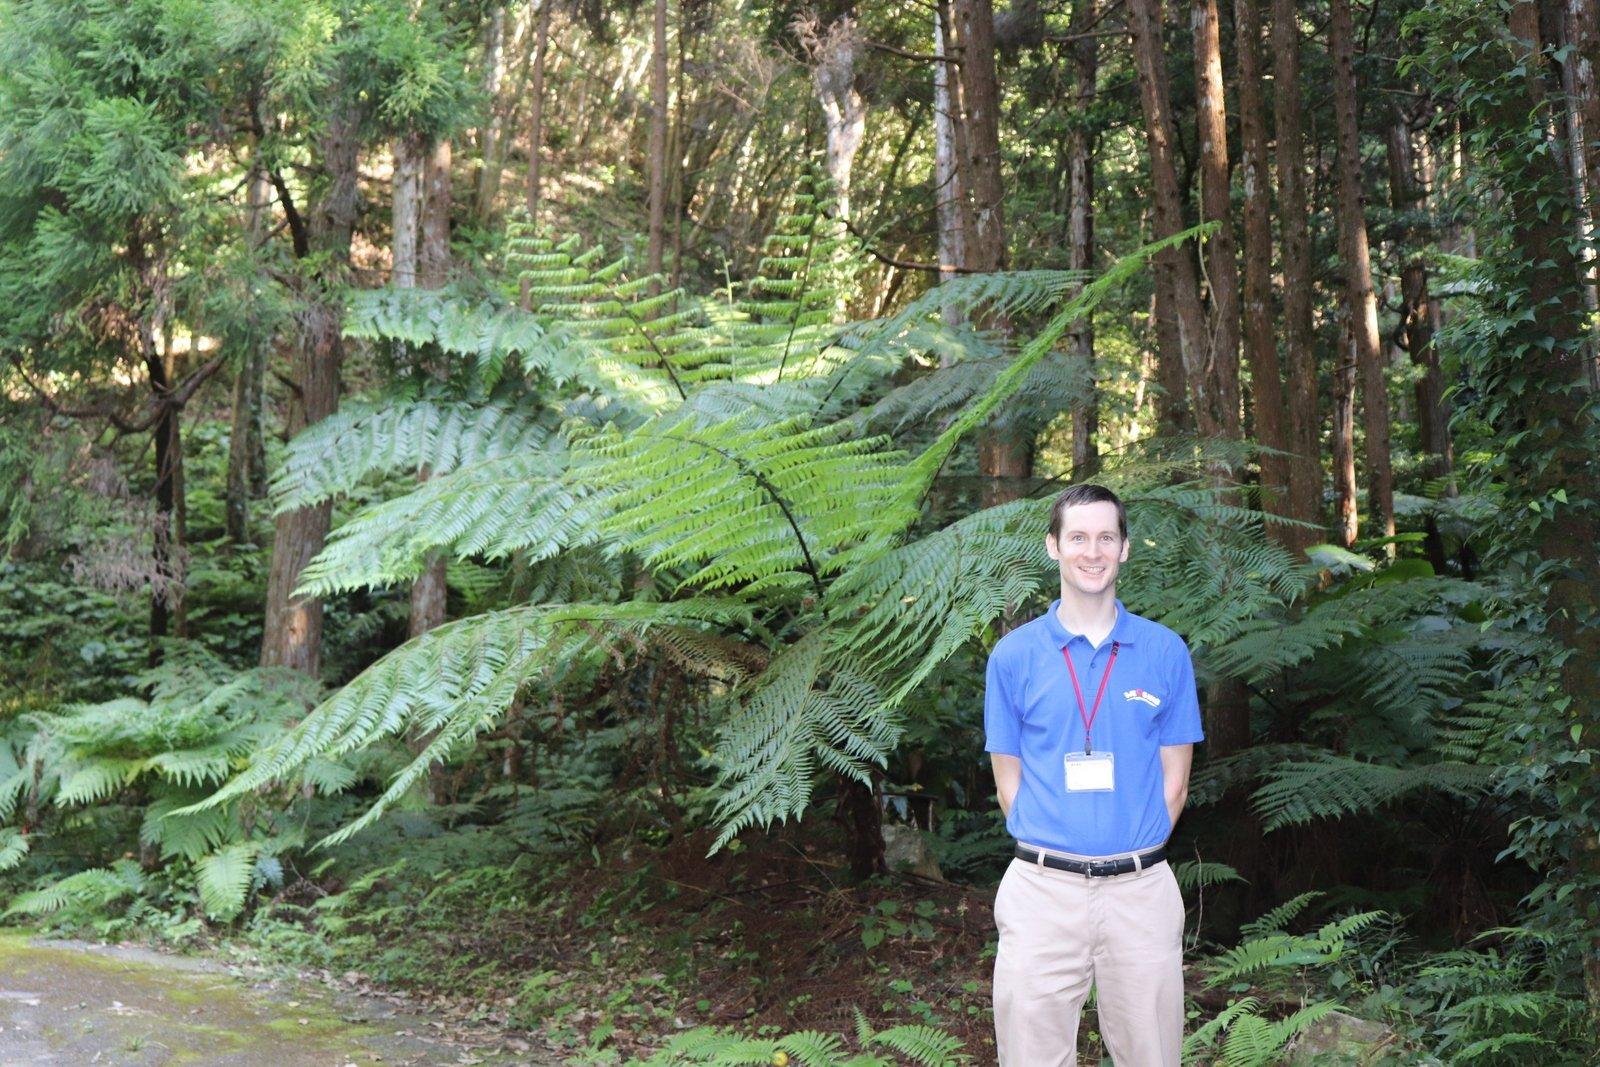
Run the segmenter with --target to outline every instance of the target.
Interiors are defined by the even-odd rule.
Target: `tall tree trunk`
[[[264,436],[262,422],[263,385],[271,338],[256,338],[251,340],[238,365],[233,386],[225,506],[225,529],[228,539],[237,544],[250,540],[250,501],[260,495],[265,479]],[[269,180],[263,169],[257,164],[248,175],[246,229],[252,252],[258,252],[265,242],[268,229],[271,195]]]
[[[505,32],[507,15],[505,5],[496,3],[485,26],[482,88],[487,102],[488,112],[479,147],[481,160],[475,196],[475,215],[482,220],[490,217],[500,186],[503,169],[501,146],[505,117],[502,111],[501,89],[504,73]]]
[[[532,76],[529,125],[529,165],[526,189],[526,205],[530,222],[536,223],[541,192],[540,184],[544,149],[543,145],[544,133],[543,125],[546,65],[553,0],[540,0],[532,63]]]
[[[1214,406],[1213,417],[1222,437],[1238,440],[1242,434],[1239,375],[1240,303],[1237,245],[1232,225],[1230,179],[1217,0],[1193,0],[1191,10],[1194,41],[1202,216],[1205,221],[1220,224],[1204,245],[1210,293],[1208,373],[1205,392],[1194,397],[1197,408],[1203,400]]]
[[[665,209],[668,189],[667,160],[667,127],[669,112],[669,92],[667,46],[667,0],[655,0],[653,12],[653,39],[651,66],[651,103],[648,146],[649,183],[647,269],[653,275],[660,275],[663,270]],[[659,281],[651,285],[652,291],[659,291]]]
[[[1395,532],[1388,401],[1384,376],[1384,363],[1377,318],[1376,295],[1372,283],[1362,181],[1356,81],[1353,65],[1354,47],[1349,0],[1330,0],[1329,46],[1333,67],[1333,90],[1337,130],[1340,252],[1345,275],[1345,300],[1361,392],[1369,509],[1377,535],[1391,538]]]
[[[1128,21],[1138,76],[1152,180],[1152,220],[1155,239],[1167,238],[1184,230],[1182,195],[1176,164],[1176,134],[1172,121],[1160,0],[1128,0]],[[1155,259],[1158,317],[1161,304],[1170,301],[1196,430],[1203,436],[1227,436],[1225,425],[1218,420],[1223,407],[1217,403],[1210,366],[1210,330],[1200,292],[1199,278],[1191,248],[1164,249]]]
[[[1096,131],[1089,125],[1097,94],[1098,66],[1098,38],[1090,31],[1098,17],[1098,0],[1079,0],[1073,19],[1074,32],[1079,35],[1071,47],[1074,82],[1074,118],[1068,134],[1068,229],[1069,269],[1088,272],[1094,267],[1094,212]],[[1069,338],[1069,350],[1085,367],[1085,389],[1072,400],[1072,478],[1078,482],[1092,477],[1099,469],[1097,381],[1093,317],[1086,315],[1073,325]],[[1072,294],[1081,291],[1081,285],[1073,285]]]
[[[1288,441],[1292,456],[1289,463],[1289,514],[1298,521],[1320,525],[1323,476],[1320,455],[1316,365],[1312,319],[1312,275],[1308,223],[1309,216],[1300,85],[1299,42],[1296,0],[1272,0],[1272,40],[1280,237],[1283,280],[1283,333],[1287,362]],[[1315,527],[1294,530],[1301,549],[1321,539]]]
[[[970,230],[966,236],[966,269],[976,272],[1004,271],[1008,266],[1003,204],[1004,195],[999,136],[999,88],[995,60],[994,16],[991,0],[953,0],[952,6],[961,60],[957,69],[963,108],[961,129],[965,155],[963,173],[968,183]],[[980,430],[977,443],[983,507],[1019,498],[1032,469],[1031,437],[1018,419],[995,419]],[[1012,331],[1009,319],[991,311],[982,312],[979,324],[1007,337]]]
[[[1334,367],[1332,405],[1330,424],[1330,445],[1336,528],[1340,544],[1349,549],[1359,537],[1358,490],[1354,451],[1355,396],[1358,358],[1348,316],[1341,329],[1340,357]]]
[[[1592,502],[1600,498],[1600,430],[1597,426],[1584,309],[1579,292],[1582,271],[1570,244],[1570,222],[1559,206],[1562,186],[1571,187],[1555,161],[1560,154],[1547,142],[1520,148],[1520,171],[1507,196],[1521,284],[1528,288],[1521,305],[1532,313],[1501,346],[1498,373],[1519,388],[1518,402],[1497,406],[1501,433],[1508,442],[1508,475],[1515,492],[1527,502],[1573,501],[1534,526],[1535,548],[1554,577],[1544,587],[1548,634],[1565,648],[1558,679],[1567,710],[1560,722],[1563,742],[1569,722],[1582,757],[1566,760],[1580,777],[1566,814],[1589,821],[1572,832],[1572,872],[1550,871],[1550,877],[1579,885],[1577,913],[1591,919],[1583,959],[1591,1032],[1600,1032],[1600,934],[1591,923],[1600,902],[1582,899],[1600,877],[1600,846],[1586,799],[1596,795],[1599,761],[1593,758],[1600,740],[1600,557],[1593,548],[1600,540],[1600,516]],[[1497,125],[1513,137],[1528,130],[1530,114],[1539,115],[1547,106],[1539,49],[1557,44],[1547,29],[1561,16],[1557,0],[1522,0],[1509,8],[1509,30],[1521,43],[1526,95],[1507,94],[1500,104]]]
[[[959,111],[953,65],[948,62],[934,62],[934,175],[939,274],[940,283],[953,278],[966,259],[964,244],[965,226],[963,215],[965,200],[960,169],[956,119]],[[934,55],[943,59],[951,55],[949,46],[951,18],[948,0],[939,0],[934,13]],[[946,321],[954,326],[953,318],[958,309],[951,307],[946,309]]]
[[[452,199],[451,192],[452,147],[449,139],[439,138],[433,141],[424,163],[423,176],[424,193],[420,215],[420,247],[417,258],[417,283],[423,289],[442,289],[448,278],[450,255],[449,246]],[[447,561],[438,551],[429,554],[425,567],[412,586],[410,601],[409,635],[415,637],[441,625],[445,621],[447,590],[446,585]],[[425,480],[431,473],[425,469],[418,474]]]
[[[1267,131],[1260,56],[1261,19],[1257,0],[1234,0],[1236,47],[1239,69],[1238,90],[1241,136],[1244,230],[1243,336],[1251,374],[1255,437],[1264,449],[1260,462],[1262,507],[1270,516],[1292,516],[1287,493],[1288,477],[1287,451],[1290,445],[1272,302],[1272,244],[1267,149]],[[1294,548],[1302,538],[1292,526],[1269,523],[1268,530],[1281,543]]]
[[[358,159],[359,139],[357,115],[347,104],[335,108],[319,141],[319,162],[326,173],[320,198],[307,213],[310,253],[324,256],[319,275],[305,290],[294,357],[295,385],[286,428],[291,436],[337,411],[342,354],[343,298],[338,288],[347,265],[360,204]],[[277,515],[269,576],[261,661],[263,666],[286,666],[316,677],[320,674],[323,611],[320,599],[293,595],[304,567],[325,545],[332,505],[325,503],[284,512]]]
[[[1414,246],[1404,258],[1401,275],[1401,301],[1406,348],[1411,361],[1422,372],[1415,385],[1419,451],[1427,457],[1422,470],[1425,476],[1433,479],[1449,473],[1453,467],[1448,407],[1437,349],[1434,344],[1433,314],[1436,307],[1430,296],[1426,265],[1421,252],[1422,238],[1408,225],[1404,232]],[[1424,191],[1417,179],[1412,129],[1403,111],[1397,107],[1389,130],[1388,157],[1392,207],[1403,222],[1421,207]]]
[[[1587,341],[1591,366],[1590,387],[1600,390],[1600,279],[1596,275],[1597,254],[1596,241],[1600,234],[1600,124],[1600,86],[1596,82],[1595,64],[1600,62],[1600,12],[1596,0],[1568,0],[1558,22],[1563,49],[1559,66],[1564,97],[1569,149],[1569,166],[1577,209],[1574,218],[1582,280],[1582,292],[1591,323]]]

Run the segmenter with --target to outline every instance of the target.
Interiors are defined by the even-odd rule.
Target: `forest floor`
[[[33,939],[19,931],[0,932],[0,1067],[76,1067],[99,1064],[151,1067],[188,1064],[227,1067],[344,1067],[348,1065],[555,1064],[532,1053],[526,1042],[422,1014],[398,997],[340,991],[301,979],[247,977],[215,960],[167,955],[138,947]]]

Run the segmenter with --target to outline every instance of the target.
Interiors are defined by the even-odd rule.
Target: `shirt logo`
[[[1136,700],[1141,701],[1153,708],[1158,708],[1161,703],[1160,698],[1142,689],[1136,688],[1125,691],[1124,700]]]

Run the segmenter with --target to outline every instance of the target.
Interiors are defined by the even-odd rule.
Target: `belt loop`
[[[1143,858],[1142,854],[1135,853],[1133,859],[1135,866],[1135,872],[1136,876],[1142,874],[1143,870],[1142,860]]]
[[[1035,851],[1037,869],[1043,870],[1045,866],[1045,854],[1044,849],[1040,848]]]

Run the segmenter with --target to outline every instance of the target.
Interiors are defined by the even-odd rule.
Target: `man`
[[[1079,1016],[1092,984],[1096,989],[1101,1034],[1116,1067],[1175,1067],[1179,1064],[1184,1014],[1182,959],[1183,901],[1165,856],[1165,844],[1185,802],[1193,744],[1203,739],[1192,664],[1186,644],[1174,631],[1127,611],[1116,598],[1117,571],[1130,554],[1125,511],[1117,495],[1102,486],[1083,484],[1066,489],[1053,505],[1044,547],[1059,566],[1060,596],[1047,613],[1005,636],[990,654],[986,678],[985,725],[998,796],[1017,849],[994,902],[1000,941],[993,982],[997,1045],[1001,1067],[1074,1067]]]

